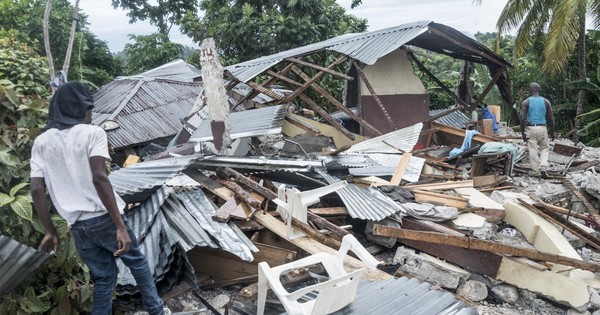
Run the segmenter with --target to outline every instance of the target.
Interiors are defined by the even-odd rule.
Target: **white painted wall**
[[[363,70],[369,81],[378,95],[420,94],[425,94],[426,90],[420,79],[415,74],[411,63],[408,58],[406,50],[401,48],[394,51],[380,59],[373,65],[367,65]],[[361,79],[361,88],[360,86],[361,95],[366,96],[371,95]]]

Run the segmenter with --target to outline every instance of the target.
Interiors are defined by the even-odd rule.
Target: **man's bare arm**
[[[55,253],[58,249],[59,241],[58,233],[54,225],[51,220],[46,198],[45,194],[46,188],[44,178],[38,177],[32,177],[30,181],[30,189],[34,206],[43,225],[46,233],[39,246],[39,250],[46,251],[49,245],[52,245],[52,249]]]
[[[523,102],[521,108],[520,126],[522,137],[525,142],[526,139],[525,130],[527,122],[527,114],[529,105],[529,101],[528,99],[524,101]]]
[[[105,158],[100,156],[94,156],[90,158],[90,162],[93,179],[93,183],[102,203],[117,226],[117,233],[118,249],[114,254],[115,256],[119,256],[127,252],[131,245],[131,240],[129,236],[124,222],[117,206],[112,186],[106,173],[106,169]]]
[[[546,109],[546,113],[548,122],[548,125],[550,132],[551,139],[554,140],[555,138],[555,122],[551,104],[547,99],[544,99]]]

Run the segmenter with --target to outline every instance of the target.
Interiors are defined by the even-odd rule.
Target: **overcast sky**
[[[484,0],[482,5],[473,5],[471,0],[363,0],[363,4],[354,9],[350,9],[351,0],[337,0],[349,13],[367,19],[370,31],[416,21],[429,20],[448,25],[462,31],[474,34],[478,31],[485,32],[494,32],[496,21],[506,1],[502,0]],[[112,8],[111,1],[103,0],[87,0],[79,2],[81,9],[89,16],[88,20],[91,31],[101,39],[107,42],[111,51],[116,52],[121,51],[128,40],[128,34],[142,35],[155,32],[157,28],[144,21],[129,25],[129,19],[124,11]],[[174,27],[170,35],[171,40],[188,46],[197,47],[189,38],[183,35]]]

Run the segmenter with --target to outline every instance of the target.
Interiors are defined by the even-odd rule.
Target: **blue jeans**
[[[71,227],[71,233],[75,242],[77,250],[81,258],[89,268],[94,283],[93,298],[93,309],[92,314],[105,315],[112,313],[112,293],[116,285],[117,273],[117,267],[113,253],[117,250],[118,246],[116,235],[116,225],[108,213],[98,217],[76,222]],[[136,238],[124,216],[123,219],[132,242],[130,250],[119,258],[132,272],[142,296],[142,304],[145,310],[151,315],[163,315],[163,303],[159,296],[145,256],[139,249]]]

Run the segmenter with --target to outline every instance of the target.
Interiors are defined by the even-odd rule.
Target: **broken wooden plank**
[[[320,135],[320,131],[316,128],[303,122],[295,117],[291,115],[287,115],[285,119],[288,122],[299,128],[304,130],[309,133],[313,135]]]
[[[588,233],[574,224],[554,212],[546,210],[543,207],[537,208],[534,206],[519,198],[517,200],[524,206],[534,212],[551,222],[562,227],[567,230],[574,235],[578,237],[584,241],[589,245],[594,248],[600,251],[600,239]]]
[[[290,242],[311,254],[322,252],[334,255],[338,254],[336,250],[308,237],[302,237],[288,241]],[[254,216],[256,220],[268,229],[283,238],[286,238],[287,233],[287,229],[284,223],[271,216],[270,215],[258,212]],[[365,264],[361,261],[351,256],[346,256],[344,260],[344,265],[347,271],[350,272],[362,268],[366,268]],[[364,277],[367,279],[374,281],[394,278],[392,276],[380,270],[370,271],[372,270],[366,270]]]
[[[238,206],[238,204],[235,199],[236,198],[232,197],[223,204],[215,213],[212,217],[213,220],[220,222],[227,222],[230,220],[231,212],[235,210]]]
[[[593,206],[591,204],[583,195],[574,185],[569,179],[563,179],[562,181],[565,186],[581,201],[589,213],[594,215],[598,215],[600,214],[598,210]]]
[[[441,183],[424,184],[418,185],[406,185],[402,187],[404,188],[412,190],[418,189],[416,190],[448,190],[458,188],[473,187],[473,180],[465,180],[463,181],[449,181]]]
[[[326,68],[306,61],[295,58],[288,58],[285,60],[298,64],[302,65],[307,66],[316,70],[322,71],[324,72],[340,78],[346,80],[352,81],[354,78],[350,76],[341,73],[333,70],[331,66]],[[346,60],[348,58],[340,58],[341,61],[334,63],[334,65],[337,65]]]
[[[412,191],[417,202],[430,202],[440,204],[447,206],[454,207],[459,209],[463,209],[468,207],[468,199],[463,197],[451,196],[442,193],[438,193],[424,190],[417,189]]]
[[[594,167],[600,165],[600,160],[592,160],[576,166],[571,166],[568,170],[572,172],[581,171],[585,170],[591,167]]]
[[[579,156],[583,148],[579,147],[570,146],[558,143],[555,143],[553,147],[553,152],[570,157],[574,155]]]
[[[493,175],[474,176],[472,177],[473,181],[473,187],[478,188],[487,186],[491,186],[497,179],[498,176],[495,174],[491,174]]]
[[[252,195],[245,190],[235,182],[229,180],[225,180],[218,178],[215,179],[224,186],[233,191],[235,195],[248,205],[256,209],[260,209],[261,207],[260,202],[252,197]]]
[[[347,138],[351,140],[355,140],[355,135],[349,131],[344,127],[336,120],[331,117],[328,113],[309,97],[303,94],[299,94],[298,96],[301,100],[305,102],[316,112],[334,127],[339,131]]]
[[[404,153],[401,158],[397,167],[394,172],[392,177],[390,181],[390,184],[396,186],[400,184],[403,176],[409,164],[412,154],[410,153]]]
[[[537,203],[533,205],[536,206],[543,207],[546,209],[565,215],[573,217],[590,222],[594,222],[594,220],[590,213],[587,215],[578,213],[574,211],[544,202],[543,200],[536,195],[530,192],[529,196]]]
[[[277,196],[275,193],[264,187],[240,173],[229,167],[220,167],[216,169],[216,174],[223,179],[232,179],[237,182],[251,189],[266,198],[271,200],[277,198]]]
[[[203,187],[207,189],[211,192],[225,201],[229,200],[229,199],[235,195],[233,191],[225,187],[215,180],[210,178],[202,173],[203,172],[195,168],[189,167],[182,172],[187,175],[193,179],[197,182]]]
[[[246,284],[253,283],[258,281],[258,275],[250,275],[252,276],[248,276],[227,280],[217,281],[213,282],[209,282],[198,287],[202,290],[210,290],[218,288],[221,288],[234,285],[242,284]]]
[[[265,244],[255,243],[256,246],[260,251],[253,253],[254,259],[252,262],[248,262],[231,253],[221,250],[205,247],[197,247],[191,250],[187,253],[189,259],[196,272],[206,274],[222,280],[230,280],[259,274],[258,273],[258,263],[262,261],[266,261],[272,266],[278,266],[293,261],[297,258],[297,252]]]
[[[600,264],[592,263],[564,256],[537,251],[503,244],[485,240],[475,239],[470,237],[458,236],[434,232],[427,232],[402,229],[375,224],[373,230],[373,234],[379,236],[392,237],[404,239],[449,245],[469,249],[474,249],[515,256],[523,257],[535,260],[551,262],[574,267],[595,272],[600,272]]]
[[[328,207],[324,208],[308,208],[308,211],[319,216],[347,216],[349,215],[348,211],[346,207]]]
[[[402,243],[481,274],[503,281],[521,288],[525,288],[558,301],[562,304],[572,307],[577,307],[583,305],[589,301],[588,294],[581,294],[587,291],[587,284],[568,278],[563,275],[549,271],[540,265],[524,258],[507,257],[496,253],[480,250],[466,249],[449,245],[399,239]],[[458,236],[465,235],[438,223],[408,218],[403,219],[403,228],[414,230],[438,232]],[[556,288],[564,286],[568,291]]]

